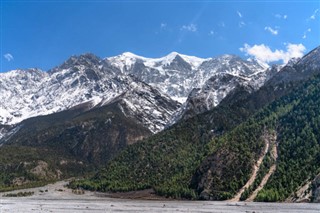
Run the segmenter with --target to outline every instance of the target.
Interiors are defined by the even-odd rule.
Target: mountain
[[[193,87],[196,85],[193,79],[194,79],[196,71],[201,64],[208,59],[197,58],[197,57],[183,55],[175,52],[173,52],[168,55],[164,57],[160,58],[147,58],[135,55],[131,53],[125,53],[119,56],[112,57],[105,60],[108,61],[113,65],[117,67],[124,73],[129,73],[135,76],[145,82],[157,88],[167,94],[174,99],[183,102],[183,101]]]
[[[235,75],[241,75],[249,77],[249,75],[267,70],[267,67],[253,60],[247,62],[239,57],[231,55],[224,55],[214,58],[209,58],[205,59],[192,56],[183,55],[176,52],[173,52],[166,56],[161,58],[147,58],[135,55],[131,53],[125,53],[121,55],[105,59],[107,61],[118,68],[124,73],[129,73],[133,75],[152,86],[157,88],[167,94],[174,99],[183,103],[186,99],[193,88],[201,88],[205,82],[212,76],[218,73],[227,73]]]
[[[54,150],[56,149],[70,152],[75,157],[98,165],[106,162],[122,148],[129,144],[134,143],[152,134],[151,132],[134,118],[131,118],[125,115],[121,106],[119,100],[103,106],[92,108],[91,103],[82,104],[68,110],[48,115],[26,119],[17,126],[19,130],[8,138],[4,136],[3,140],[6,140],[3,146],[10,145],[15,145],[35,147],[41,147],[39,148],[49,147]]]
[[[198,102],[197,98],[201,96],[200,101],[205,99],[204,105],[193,107],[195,109],[192,115],[214,108],[237,84],[250,84],[255,89],[259,88],[267,79],[266,68],[254,60],[246,61],[236,56],[226,55],[215,58],[203,59],[192,56],[188,56],[174,52],[162,58],[145,58],[128,52],[118,56],[102,59],[92,54],[86,54],[71,57],[62,64],[46,72],[37,69],[17,70],[5,73],[0,73],[0,125],[13,125],[31,117],[59,112],[90,101],[93,106],[97,104],[102,105],[107,103],[138,86],[143,82],[158,90],[156,94],[166,99],[161,103],[170,103],[167,110],[164,105],[158,108],[153,103],[154,109],[148,104],[149,110],[142,110],[142,103],[134,102],[135,107],[140,107],[140,120],[154,133],[159,131],[179,118],[189,109],[193,102]],[[188,102],[178,111],[170,99],[178,100],[183,103],[189,95]],[[229,82],[227,75],[232,76],[234,80]],[[179,107],[179,102],[174,104]]]
[[[1,117],[0,134],[0,151],[2,158],[0,165],[0,190],[5,190],[11,187],[16,187],[42,183],[62,178],[83,175],[104,165],[128,145],[135,143],[163,129],[175,111],[179,108],[180,104],[161,92],[131,75],[121,74],[120,70],[91,54],[85,54],[78,56],[73,56],[61,65],[47,72],[35,69],[25,70],[19,70],[1,74],[0,93],[2,97],[1,104],[2,109],[0,113]]]
[[[255,70],[251,70],[252,74],[249,75],[232,73],[228,72],[219,72],[211,77],[205,82],[201,88],[194,88],[190,93],[187,100],[176,115],[175,120],[184,119],[191,117],[195,115],[212,109],[218,105],[227,95],[237,88],[241,87],[249,93],[256,91],[267,81],[279,71],[280,67],[278,66],[272,66],[274,67],[259,72],[255,72]],[[246,63],[246,61],[242,61],[243,63],[242,65]],[[244,67],[243,70],[247,70]],[[251,71],[248,68],[247,71]]]
[[[127,96],[127,103],[134,102],[134,105],[140,105],[140,114],[142,113],[144,117],[139,120],[145,125],[149,126],[151,131],[155,132],[163,129],[170,116],[177,108],[179,104],[173,101],[166,95],[152,88],[146,84],[131,76],[127,75],[121,75],[120,71],[114,67],[91,54],[87,54],[77,57],[72,57],[61,65],[47,72],[32,69],[28,70],[18,70],[0,74],[1,109],[0,114],[0,123],[6,125],[10,125],[18,123],[25,119],[41,115],[45,115],[69,109],[77,105],[91,101],[93,107],[98,104],[101,106],[109,102],[126,93],[130,92],[132,100],[128,100],[131,97]],[[139,99],[143,94],[153,96],[144,98],[148,99],[153,99],[138,103]],[[133,98],[135,92],[140,94]],[[161,107],[161,103],[166,104]],[[156,108],[151,110],[152,106]]]
[[[13,128],[14,134],[7,135],[2,138],[3,143],[0,149],[0,174],[0,190],[5,190],[20,187],[39,185],[55,180],[84,175],[94,171],[104,165],[111,159],[127,146],[145,138],[152,134],[149,130],[132,118],[125,116],[117,102],[114,102],[107,105],[92,108],[90,103],[82,104],[76,107],[57,113],[26,119]]]
[[[249,90],[258,90],[270,77],[276,73],[276,68],[270,69],[266,66],[254,60],[244,60],[237,56],[233,55],[224,55],[214,58],[203,59],[192,56],[187,56],[174,52],[162,58],[155,59],[138,56],[131,53],[125,53],[119,56],[109,58],[105,59],[124,73],[129,73],[167,94],[172,98],[179,101],[184,104],[180,110],[175,113],[169,124],[171,124],[182,118],[190,117],[194,115],[211,109],[219,104],[222,99],[238,85],[247,85]]]
[[[141,142],[128,147],[108,164],[106,168],[101,170],[90,179],[73,182],[72,187],[81,186],[88,189],[103,191],[126,191],[152,188],[160,195],[179,198],[221,200],[230,199],[234,200],[283,201],[287,198],[300,194],[311,194],[307,199],[315,201],[319,199],[319,142],[320,138],[318,130],[320,70],[318,47],[301,59],[284,67],[270,78],[262,87],[255,91],[248,91],[245,85],[239,85],[234,89],[213,109],[178,122],[169,128]]]
[[[210,58],[204,59],[191,56],[187,56],[174,52],[162,58],[155,59],[138,56],[131,53],[125,53],[119,56],[105,59],[125,73],[129,73],[135,76],[141,80],[157,88],[170,96],[170,97],[183,103],[187,99],[186,103],[172,119],[173,123],[185,114],[189,114],[189,117],[202,112],[209,110],[218,105],[223,98],[238,85],[248,85],[251,89],[256,90],[262,86],[274,73],[274,69],[268,69],[268,67],[254,60],[244,60],[237,56],[231,55],[224,55],[214,58]]]
[[[17,145],[43,148],[48,146],[54,150],[58,149],[69,150],[74,156],[90,163],[103,165],[126,146],[151,135],[153,133],[160,130],[168,121],[170,115],[178,109],[179,104],[150,86],[130,76],[125,76],[121,78],[118,77],[119,83],[127,89],[118,96],[112,99],[96,99],[93,101],[89,101],[59,112],[27,119],[15,125],[2,127],[2,137],[0,140],[0,144],[9,145]]]
[[[4,164],[0,165],[3,187],[16,186],[16,178],[21,179],[20,184],[24,184],[86,174],[105,165],[127,147],[135,147],[136,141],[152,155],[156,151],[155,166],[160,169],[157,174],[162,173],[164,167],[175,168],[187,167],[186,174],[191,176],[193,169],[202,160],[206,145],[212,136],[223,134],[233,128],[262,106],[273,100],[271,96],[267,101],[253,101],[261,105],[238,112],[237,107],[251,102],[247,101],[275,72],[271,72],[254,60],[247,61],[235,56],[226,55],[211,59],[202,59],[176,53],[157,59],[144,58],[130,53],[125,53],[119,56],[101,59],[92,54],[73,56],[60,65],[46,72],[36,69],[18,70],[0,74],[1,83],[0,88],[1,103],[0,150]],[[189,120],[182,121],[171,127],[167,127],[186,104],[182,105],[175,100],[184,101],[195,86],[200,88],[199,96],[213,93],[205,102],[209,107],[194,111]],[[172,161],[162,160],[168,151],[165,147],[169,148],[168,159],[178,156],[182,157]],[[193,161],[188,161],[186,165],[180,164],[183,159],[188,159],[190,155],[195,155]],[[13,156],[12,163],[8,160],[16,148],[18,152]],[[174,172],[169,172],[170,178],[178,178]],[[140,161],[132,160],[136,164],[134,168],[141,166]],[[34,173],[41,166],[42,174]],[[158,160],[162,159],[161,166],[157,166]],[[169,128],[162,135],[162,131],[165,127]],[[150,174],[150,178],[154,176],[149,172],[140,174]],[[166,178],[165,183],[171,184]],[[197,96],[192,95],[189,100]],[[154,181],[160,178],[156,176]],[[160,134],[152,137],[156,133]]]

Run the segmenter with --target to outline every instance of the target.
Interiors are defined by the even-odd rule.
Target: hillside
[[[310,77],[319,71],[315,64],[306,63],[307,59],[319,53],[316,48],[312,53],[308,55],[293,66],[289,65],[285,67],[256,92],[250,94],[245,88],[239,87],[225,98],[219,106],[210,111],[181,122],[162,132],[138,144],[130,146],[91,179],[72,183],[74,187],[78,186],[101,191],[123,191],[152,188],[160,195],[181,198],[224,200],[233,198],[237,193],[248,181],[253,173],[253,166],[258,165],[254,179],[240,195],[241,200],[247,199],[264,178],[271,168],[275,167],[254,200],[259,201],[283,201],[309,180],[313,180],[319,172],[319,135],[317,131],[318,125],[320,76]],[[262,160],[261,164],[256,164],[258,159]],[[256,113],[246,121],[255,111]],[[276,158],[274,148],[276,147]],[[296,77],[297,72],[300,77]]]
[[[283,201],[293,193],[308,180],[313,180],[320,171],[320,160],[319,156],[320,146],[318,142],[320,138],[318,130],[319,122],[319,100],[320,76],[318,75],[304,84],[298,89],[288,95],[273,103],[264,109],[229,133],[215,140],[211,141],[210,146],[213,153],[208,156],[197,170],[193,178],[191,186],[197,191],[201,198],[206,199],[227,199],[232,198],[239,189],[247,182],[252,171],[253,165],[261,154],[264,146],[263,139],[266,135],[266,131],[275,133],[277,138],[275,142],[278,150],[276,162],[276,170],[262,190],[257,194],[256,201]],[[250,188],[251,192],[254,188]]]
[[[149,130],[141,125],[134,119],[126,117],[121,110],[118,105],[121,100],[105,106],[91,109],[91,104],[84,104],[63,112],[28,119],[13,128],[16,133],[2,138],[3,143],[0,149],[0,154],[1,158],[0,163],[0,190],[4,190],[12,188],[30,186],[44,182],[76,176],[85,175],[104,165],[120,151],[128,145],[136,142],[152,134]]]

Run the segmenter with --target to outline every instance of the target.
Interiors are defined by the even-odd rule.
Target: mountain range
[[[185,110],[180,105],[184,103],[189,110],[188,102],[195,102],[194,97],[200,94],[206,100],[205,109],[209,109],[215,106],[238,84],[246,84],[255,89],[259,88],[269,76],[266,68],[255,61],[246,61],[236,56],[226,55],[217,58],[203,59],[179,54],[174,52],[162,58],[156,59],[150,59],[128,53],[113,57],[101,59],[91,54],[86,54],[69,58],[63,64],[45,72],[38,69],[18,70],[0,74],[0,94],[1,101],[0,124],[5,125],[16,124],[28,118],[59,112],[87,102],[91,103],[92,107],[106,105],[122,97],[126,109],[130,110],[129,114],[140,114],[139,122],[154,133],[161,130],[172,121],[173,115],[178,113],[183,114]],[[147,100],[143,102],[134,96],[134,92],[139,93],[138,97],[143,97]],[[162,107],[157,101],[168,104]],[[200,89],[195,96],[193,89]],[[228,82],[227,77],[233,78],[232,82]],[[203,111],[198,109],[195,113]],[[184,102],[189,95],[188,101]]]
[[[250,179],[255,163],[261,158],[262,163],[256,172],[261,180],[272,166],[278,164],[271,183],[258,192],[254,199],[261,201],[275,201],[288,199],[304,183],[314,187],[308,199],[316,200],[316,175],[320,172],[317,166],[317,153],[308,155],[310,161],[299,160],[299,166],[307,171],[305,175],[299,175],[291,186],[279,191],[275,188],[280,181],[285,186],[283,175],[279,168],[291,168],[288,162],[297,160],[283,151],[295,149],[281,138],[290,134],[290,130],[277,128],[291,124],[288,120],[296,124],[292,111],[296,109],[306,113],[316,113],[318,109],[316,103],[308,100],[316,99],[317,83],[317,75],[320,71],[320,49],[316,48],[301,59],[293,59],[285,66],[276,65],[269,67],[255,60],[244,60],[237,56],[227,55],[204,59],[185,55],[174,52],[162,58],[147,58],[126,52],[118,56],[102,59],[92,54],[73,56],[60,65],[46,72],[36,69],[16,70],[0,74],[0,142],[1,166],[0,187],[6,189],[73,176],[77,176],[99,171],[93,178],[81,182],[75,182],[71,185],[102,191],[125,191],[152,188],[160,195],[196,199],[235,199],[240,192],[239,199],[248,199],[258,187],[252,183],[241,189]],[[310,143],[307,148],[317,150],[319,143]],[[300,101],[310,108],[303,111]],[[316,142],[318,136],[313,129],[307,131],[312,131]],[[277,147],[276,158],[273,151],[274,143]],[[312,166],[307,168],[305,163],[313,161]],[[273,135],[277,135],[277,142],[271,139]],[[298,124],[288,129],[299,129]],[[289,140],[296,141],[297,134]],[[301,119],[306,119],[305,115],[301,113]],[[315,121],[309,125],[317,125]]]

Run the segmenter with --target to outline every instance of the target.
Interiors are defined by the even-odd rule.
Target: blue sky
[[[1,65],[0,72],[21,68],[37,67],[46,70],[60,64],[72,55],[77,55],[89,52],[93,53],[102,58],[117,55],[127,51],[147,57],[161,57],[173,51],[205,58],[217,56],[223,54],[236,54],[242,57],[254,57],[266,63],[284,63],[291,57],[298,57],[320,45],[320,0],[316,1],[201,1],[151,1],[120,1],[64,1],[44,0],[40,1],[24,0],[1,0],[1,27]]]

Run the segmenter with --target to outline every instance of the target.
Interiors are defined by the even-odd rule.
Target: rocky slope
[[[217,74],[226,73],[236,76],[241,76],[248,79],[253,75],[264,71],[269,68],[253,60],[244,60],[239,57],[232,55],[224,55],[213,58],[204,59],[173,52],[164,57],[155,59],[138,56],[131,53],[125,53],[119,56],[112,57],[105,60],[108,61],[113,65],[117,67],[124,73],[129,73],[164,92],[174,99],[184,102],[193,88],[201,88],[209,78]],[[262,85],[266,79],[261,76],[260,85],[256,84],[256,88]]]
[[[172,98],[179,101],[184,104],[173,116],[169,124],[175,123],[178,119],[191,117],[199,113],[210,110],[218,105],[223,98],[238,86],[242,85],[247,87],[249,92],[259,89],[263,84],[279,70],[279,67],[274,67],[269,69],[264,65],[254,60],[244,60],[237,56],[233,55],[224,55],[214,58],[203,59],[191,56],[187,56],[174,52],[162,58],[155,59],[138,56],[131,53],[125,53],[119,56],[106,59],[109,62],[120,69],[122,73],[129,73],[157,88],[167,94]]]
[[[255,61],[246,61],[236,56],[226,55],[215,58],[203,59],[192,56],[187,56],[174,52],[164,57],[155,59],[147,58],[128,53],[113,57],[101,59],[91,53],[78,56],[73,56],[62,64],[46,72],[37,69],[17,70],[5,73],[0,73],[0,124],[7,125],[17,124],[27,118],[59,112],[89,101],[94,105],[100,105],[106,104],[127,92],[139,88],[144,91],[143,85],[151,90],[154,98],[158,98],[157,102],[139,102],[135,100],[128,100],[135,97],[132,95],[126,98],[127,104],[131,110],[138,110],[140,114],[139,121],[144,123],[152,132],[157,132],[173,121],[173,117],[184,113],[185,108],[189,109],[194,102],[201,103],[200,106],[195,106],[193,115],[215,107],[224,97],[238,85],[248,85],[257,90],[268,78],[269,72],[264,72],[267,68]],[[183,103],[189,95],[188,102],[178,113],[179,104],[169,99],[174,99]],[[160,103],[167,103],[161,107]]]
[[[255,70],[250,70],[251,74],[247,75],[227,72],[219,72],[215,74],[206,81],[201,88],[196,88],[191,91],[189,95],[187,100],[177,113],[175,119],[178,120],[182,118],[185,119],[193,116],[200,113],[211,110],[215,107],[230,93],[237,88],[241,87],[249,93],[256,91],[267,81],[280,70],[280,66],[272,66],[274,67],[258,72],[253,71]],[[242,65],[247,62],[243,61]],[[246,70],[244,66],[242,70]]]
[[[205,61],[210,59],[204,59],[191,56],[188,56],[173,52],[166,56],[161,58],[147,58],[136,55],[128,52],[121,55],[105,59],[113,65],[118,68],[124,73],[128,74],[129,73],[135,76],[145,82],[155,87],[164,92],[174,99],[182,101],[185,99],[192,88],[197,86],[194,78],[200,65]]]
[[[145,125],[149,127],[152,132],[156,132],[162,129],[172,113],[176,110],[179,104],[166,95],[152,88],[148,85],[129,75],[119,75],[121,71],[115,68],[91,54],[87,54],[76,57],[72,57],[63,64],[47,72],[32,69],[28,70],[18,70],[0,74],[0,88],[1,100],[0,123],[9,125],[18,123],[27,118],[59,112],[73,107],[82,103],[91,102],[92,107],[99,104],[99,106],[107,104],[125,93],[131,92],[131,96],[127,95],[126,100],[128,104],[134,103],[144,118],[139,120]],[[140,95],[133,95],[137,93]]]

